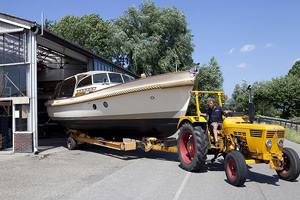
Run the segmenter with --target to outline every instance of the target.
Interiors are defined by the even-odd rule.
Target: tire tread
[[[192,124],[188,123],[184,123],[181,128],[180,131],[178,138],[178,153],[182,168],[183,168],[188,171],[194,172],[199,171],[204,167],[206,161],[208,148],[207,150],[208,143],[206,139],[205,131],[199,126],[192,126]],[[182,158],[181,159],[180,146],[180,140],[183,133],[183,129],[184,131],[185,129],[189,129],[192,133],[194,138],[195,146],[195,155],[192,162],[188,164],[184,162]]]

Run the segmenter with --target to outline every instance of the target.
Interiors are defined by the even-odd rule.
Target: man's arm
[[[223,109],[223,107],[219,106],[221,107],[220,110],[222,115],[224,115],[228,113],[228,111]]]
[[[208,115],[205,113],[200,113],[200,116],[206,117]]]

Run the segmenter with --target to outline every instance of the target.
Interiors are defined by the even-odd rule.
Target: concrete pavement
[[[177,154],[153,151],[148,153],[139,150],[128,152],[122,152],[91,145],[87,145],[87,149],[70,151],[65,148],[66,137],[56,141],[56,145],[51,147],[52,141],[45,142],[42,151],[39,155],[28,154],[0,155],[0,174],[1,178],[0,187],[0,199],[103,199],[199,199],[277,199],[297,199],[300,195],[300,187],[299,178],[293,182],[289,182],[278,179],[276,172],[264,164],[250,165],[247,180],[244,187],[234,187],[227,183],[223,165],[223,159],[219,158],[216,163],[207,163],[205,169],[198,173],[187,172],[180,168]],[[285,140],[285,146],[294,148],[300,156],[300,145]]]

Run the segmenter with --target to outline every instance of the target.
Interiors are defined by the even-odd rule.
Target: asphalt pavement
[[[247,180],[243,187],[235,187],[227,183],[224,168],[224,163],[221,157],[213,164],[209,160],[213,157],[209,156],[205,169],[197,173],[190,173],[180,168],[177,154],[173,153],[153,151],[147,153],[140,150],[125,152],[118,151],[91,145],[82,150],[67,150],[65,143],[67,138],[49,139],[40,140],[41,151],[38,155],[28,154],[0,155],[0,199],[28,199],[32,200],[37,199],[122,199],[168,199],[172,200],[179,199],[266,199],[274,200],[279,199],[298,199],[300,195],[300,178],[292,182],[285,181],[278,178],[275,170],[269,169],[269,165],[263,164],[249,165]],[[285,146],[293,148],[300,156],[300,145],[289,141],[285,140]]]

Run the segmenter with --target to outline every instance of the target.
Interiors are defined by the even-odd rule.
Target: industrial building
[[[42,28],[43,27],[35,22],[9,15],[4,13],[0,13],[0,139],[0,149],[7,148],[14,152],[38,152],[38,124],[43,124],[48,120],[46,110],[44,104],[49,98],[53,97],[56,85],[65,78],[78,73],[93,70],[100,70],[120,72],[131,76],[138,79],[138,76],[105,58],[69,41],[53,32]]]

